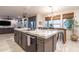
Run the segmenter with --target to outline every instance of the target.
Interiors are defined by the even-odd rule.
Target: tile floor
[[[23,52],[23,49],[19,47],[19,46],[16,42],[15,44],[14,38],[14,34],[0,34],[0,52]]]
[[[24,50],[23,49],[19,47],[19,45],[15,43],[14,38],[14,34],[0,34],[0,52],[24,52]],[[79,52],[79,41],[75,42],[70,40],[66,40],[68,41],[64,44],[62,44],[62,43],[59,39],[56,46],[56,51],[54,52]]]
[[[67,40],[68,41],[64,44],[62,44],[62,43],[59,39],[56,46],[56,52],[79,52],[79,40],[77,41],[75,41]]]

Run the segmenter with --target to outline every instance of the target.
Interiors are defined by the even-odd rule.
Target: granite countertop
[[[17,30],[22,32],[25,31],[26,31],[30,28],[14,28],[14,30]]]
[[[22,28],[20,29],[16,29],[14,30],[18,30],[24,33],[25,33],[39,37],[46,39],[47,39],[56,34],[60,31],[57,30],[38,30],[40,29],[36,30],[38,29],[29,31],[27,29],[29,28]]]
[[[47,39],[54,35],[58,33],[58,31],[56,30],[36,30],[34,31],[29,31],[28,33],[37,35],[37,36],[42,38]]]
[[[0,28],[15,28],[12,26],[0,26]]]
[[[27,31],[27,33],[35,35],[42,38],[47,39],[54,35],[58,33],[58,31],[56,30],[51,31],[45,30],[37,30],[39,31],[36,30],[34,31]]]

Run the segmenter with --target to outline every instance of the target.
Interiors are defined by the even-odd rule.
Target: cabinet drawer
[[[37,51],[39,52],[43,52],[44,50],[44,45],[37,44]]]
[[[41,41],[41,39],[37,39],[37,44],[43,44],[44,42],[43,38]]]
[[[37,40],[37,51],[39,52],[43,52],[44,50],[44,40],[40,38],[38,39]]]
[[[37,45],[43,46],[44,44],[45,43],[41,43],[37,42]]]

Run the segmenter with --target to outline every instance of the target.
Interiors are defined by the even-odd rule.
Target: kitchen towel
[[[27,39],[27,45],[30,46],[30,36],[28,34]]]

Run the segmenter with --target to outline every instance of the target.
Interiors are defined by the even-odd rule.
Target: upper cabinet
[[[55,20],[60,20],[62,15],[62,19],[69,19],[74,18],[74,12],[70,12],[72,13],[65,13],[61,15],[59,15],[61,14],[50,17],[45,17],[45,20],[52,20],[50,19]]]
[[[49,17],[45,17],[45,20],[60,20],[61,19],[61,15],[54,15],[56,16]]]
[[[45,27],[48,28],[63,28],[64,21],[68,19],[74,18],[74,12],[70,12],[72,13],[66,13],[55,15],[51,17],[45,17],[45,21],[46,19],[45,23]],[[62,24],[62,25],[61,26],[61,24]]]
[[[74,12],[70,13],[67,13],[62,15],[62,19],[69,19],[74,18]]]
[[[3,18],[1,19],[8,20],[12,20],[14,18],[11,16],[4,16],[0,18]]]
[[[53,20],[60,20],[61,19],[61,15],[55,15],[57,16],[53,16],[52,19]]]
[[[51,20],[52,17],[45,17],[45,20]]]

